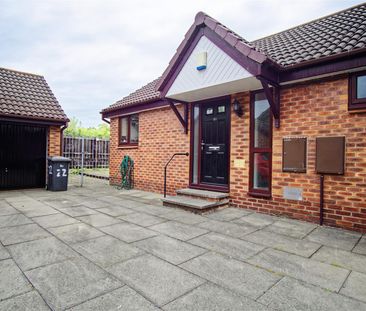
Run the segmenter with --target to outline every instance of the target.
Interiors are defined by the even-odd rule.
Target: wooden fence
[[[63,156],[71,159],[71,163],[70,168],[109,168],[109,140],[93,138],[73,137],[69,137],[65,136],[63,139]]]

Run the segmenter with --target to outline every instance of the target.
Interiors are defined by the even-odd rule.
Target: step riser
[[[176,204],[169,202],[163,202],[163,206],[177,208],[184,210],[189,211],[196,214],[202,214],[216,210],[216,209],[228,207],[229,202],[223,202],[223,204],[212,206],[202,209],[197,209],[190,206],[185,206],[180,204]]]
[[[184,189],[180,189],[176,190],[177,197],[178,196],[193,199],[205,200],[205,201],[214,203],[223,201],[228,199],[230,194],[226,193],[211,191],[194,189],[186,188]]]
[[[185,197],[193,199],[199,199],[204,200],[210,202],[220,202],[227,199],[223,198],[208,198],[203,196],[193,195],[189,195],[185,194],[177,193],[177,196],[181,197]]]

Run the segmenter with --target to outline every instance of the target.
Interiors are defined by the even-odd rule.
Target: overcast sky
[[[216,19],[248,40],[253,40],[346,8],[361,3],[361,1],[343,0],[198,0],[169,1],[157,0],[62,0],[0,0],[0,67],[10,68],[44,75],[56,96],[69,117],[76,117],[81,120],[84,126],[93,126],[100,123],[100,110],[161,75],[194,19],[195,14],[199,11],[203,11]]]

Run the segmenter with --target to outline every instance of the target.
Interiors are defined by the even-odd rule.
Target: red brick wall
[[[315,138],[319,136],[346,135],[346,174],[342,176],[325,176],[325,211],[324,220],[325,224],[366,232],[366,113],[349,113],[347,108],[348,94],[348,80],[344,77],[329,81],[315,82],[285,88],[281,94],[281,127],[273,130],[273,154],[272,199],[253,198],[248,195],[249,169],[249,93],[243,93],[231,96],[241,102],[245,114],[241,119],[231,112],[231,144],[230,195],[232,205],[252,209],[264,213],[279,214],[294,218],[317,222],[319,215],[319,177],[315,172]],[[163,167],[173,153],[189,151],[189,135],[184,135],[182,127],[171,109],[166,108],[140,113],[140,136],[138,148],[122,148],[117,146],[118,126],[118,119],[111,119],[111,158],[110,173],[112,184],[120,181],[115,177],[120,163],[126,153],[135,160],[135,186],[139,189],[158,192],[163,192]],[[308,160],[306,173],[282,173],[282,138],[288,136],[304,136],[308,138]],[[183,156],[175,159],[169,168],[168,191],[172,194],[175,189],[187,187],[189,179],[189,160]],[[284,200],[282,194],[284,186],[299,187],[303,188],[303,201]]]
[[[60,143],[61,143],[60,139],[61,135],[60,127],[58,126],[51,126],[49,127],[48,142],[48,155],[51,156],[57,156],[61,155],[61,148]]]
[[[346,136],[346,172],[344,176],[334,176],[326,175],[325,180],[325,205],[324,224],[342,227],[359,231],[366,232],[366,113],[349,113],[347,108],[348,98],[348,79],[344,77],[330,81],[317,82],[285,88],[281,94],[281,127],[273,130],[273,144],[272,199],[259,199],[248,196],[249,154],[249,94],[237,94],[245,112],[244,120],[232,115],[231,157],[232,163],[231,173],[230,194],[234,206],[247,207],[265,213],[280,214],[295,218],[316,222],[319,218],[319,177],[315,172],[315,137],[320,136]],[[287,136],[304,136],[308,138],[308,165],[306,173],[282,173],[282,139]],[[282,195],[284,186],[299,187],[303,188],[303,201],[284,200]],[[234,158],[245,159],[245,169],[234,168]]]
[[[111,119],[110,130],[111,130],[110,161],[110,175],[112,184],[120,183],[119,166],[125,154],[129,155],[135,162],[134,176],[135,184],[134,188],[163,193],[163,175],[164,166],[171,156],[177,152],[189,152],[189,135],[183,133],[183,128],[171,108],[165,108],[139,113],[139,142],[138,147],[118,147],[118,118]],[[187,187],[189,178],[189,157],[177,156],[171,163],[168,168],[167,191],[171,194],[177,189]],[[182,114],[183,108],[184,107],[178,107]]]

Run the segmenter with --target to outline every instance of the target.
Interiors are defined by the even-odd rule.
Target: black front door
[[[228,143],[229,139],[229,120],[230,112],[228,100],[223,100],[201,105],[201,175],[201,182],[220,185],[228,185],[228,158],[229,147]]]
[[[35,187],[45,187],[46,158],[46,140],[47,128],[38,126],[18,124],[14,123],[0,123],[0,189],[26,188]]]

